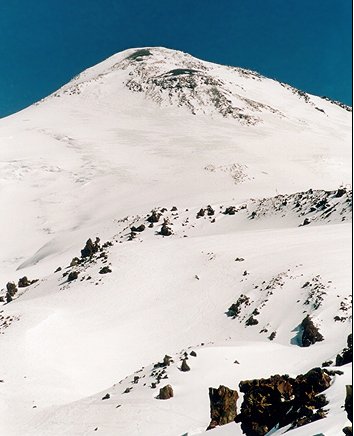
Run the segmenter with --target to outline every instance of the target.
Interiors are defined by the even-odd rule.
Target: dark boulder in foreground
[[[211,421],[207,429],[208,430],[215,428],[216,426],[220,426],[231,422],[235,420],[237,413],[237,401],[239,396],[236,390],[233,390],[220,384],[219,388],[209,388],[210,410]]]
[[[259,379],[243,381],[239,384],[240,391],[244,394],[244,398],[241,408],[241,413],[237,416],[236,421],[241,423],[241,427],[244,433],[250,436],[263,436],[275,426],[283,427],[290,424],[292,429],[307,424],[325,417],[326,413],[322,408],[328,403],[324,395],[317,395],[330,387],[331,379],[328,373],[324,370],[320,368],[314,368],[307,373],[298,376],[294,379],[286,375],[274,375],[267,379]]]

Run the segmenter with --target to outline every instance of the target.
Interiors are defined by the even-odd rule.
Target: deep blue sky
[[[329,97],[351,104],[352,98],[352,76],[351,67],[352,45],[351,0],[133,0],[9,0],[0,2],[0,117],[18,110],[49,94],[84,69],[123,49],[141,46],[163,46],[181,50],[206,60],[253,69],[269,77],[276,78],[308,92]]]

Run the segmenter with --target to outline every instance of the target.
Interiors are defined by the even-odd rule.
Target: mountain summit
[[[0,121],[0,175],[2,246],[0,254],[1,301],[0,320],[0,433],[8,436],[106,435],[193,435],[205,433],[208,427],[216,435],[279,435],[287,431],[295,436],[314,434],[338,435],[349,423],[344,405],[349,403],[352,358],[350,222],[352,216],[351,163],[351,109],[343,104],[308,94],[248,70],[201,61],[185,53],[163,48],[146,47],[126,50],[87,70],[41,102]]]
[[[301,103],[307,103],[308,107],[318,111],[325,115],[326,104],[320,100],[287,84],[268,79],[253,71],[235,67],[223,66],[199,60],[185,53],[164,48],[142,48],[128,50],[114,56],[81,74],[53,95],[58,96],[64,94],[75,95],[92,93],[99,98],[100,92],[95,92],[97,83],[101,89],[116,80],[116,89],[111,91],[118,93],[119,85],[123,85],[131,91],[138,93],[164,107],[172,106],[185,108],[193,114],[220,115],[226,118],[232,118],[243,124],[255,124],[263,121],[263,117],[272,114],[282,118],[288,116],[296,117],[296,112],[288,104],[305,109]],[[347,110],[352,111],[349,107],[334,101],[329,101]]]

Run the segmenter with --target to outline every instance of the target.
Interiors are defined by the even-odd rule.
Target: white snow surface
[[[19,290],[11,302],[0,307],[0,434],[5,436],[112,435],[178,436],[203,434],[210,423],[208,388],[223,385],[238,390],[239,381],[279,374],[299,375],[334,357],[344,349],[351,326],[351,115],[350,108],[300,91],[250,71],[204,62],[184,53],[163,48],[128,49],[87,70],[52,95],[21,112],[0,120],[0,182],[2,245],[0,257],[1,296],[5,296],[6,283],[25,276],[39,281]],[[346,384],[351,384],[351,364],[344,365],[326,392],[328,417],[288,432],[293,436],[338,435],[349,422],[343,408]],[[97,237],[112,244],[105,249],[106,256],[70,268],[70,262],[83,248],[87,239]],[[299,325],[308,313],[325,339],[305,349],[299,342]],[[153,366],[167,354],[175,360],[167,369],[167,378],[151,388]],[[236,319],[227,315],[229,307],[243,294],[251,299]],[[231,423],[210,431],[216,435],[242,435],[240,424]],[[175,396],[168,400],[157,400],[160,387],[171,383]],[[181,356],[194,350],[198,356],[189,358],[190,372],[179,371]],[[153,209],[167,208],[152,229],[146,219]],[[147,228],[129,241],[130,226],[144,224]],[[159,234],[163,218],[169,219],[172,236]],[[198,210],[210,204],[215,213],[197,218]],[[244,324],[257,308],[257,326]],[[78,279],[68,282],[65,273],[78,270]],[[101,267],[110,266],[112,273],[99,274]],[[269,431],[273,436],[285,433],[286,428]],[[235,206],[235,215],[224,213],[229,206]],[[337,195],[338,187],[345,187],[345,194]]]

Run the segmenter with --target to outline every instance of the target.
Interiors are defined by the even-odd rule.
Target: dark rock
[[[342,429],[344,430],[342,430],[345,435],[346,436],[351,436],[353,435],[353,431],[352,426],[348,426],[344,428]]]
[[[321,366],[324,367],[328,367],[330,366],[334,363],[333,360],[331,360],[323,362]]]
[[[225,215],[235,215],[236,211],[236,210],[235,206],[230,206],[226,208],[224,212]]]
[[[190,352],[190,355],[194,357],[197,357],[197,354],[194,350]]]
[[[336,357],[336,366],[342,366],[353,361],[353,357],[352,340],[352,334],[350,334],[347,339],[347,343],[348,347],[343,349],[342,353],[338,354]]]
[[[256,325],[260,322],[258,320],[251,315],[246,321],[246,323],[245,321],[246,326],[251,326]]]
[[[173,361],[172,357],[167,355],[165,355],[163,359],[163,366],[169,366]]]
[[[215,213],[214,209],[209,205],[208,204],[206,211],[207,211],[207,215],[209,216],[213,216]]]
[[[305,218],[302,224],[302,226],[309,225],[311,221],[310,222],[309,218]]]
[[[151,214],[147,219],[147,221],[151,223],[155,223],[158,222],[161,216],[161,213],[155,210],[153,210],[152,209]]]
[[[240,262],[244,261],[245,259],[241,257],[242,258],[237,257],[235,260],[235,261]]]
[[[233,390],[225,386],[220,385],[218,389],[214,388],[209,388],[210,409],[210,413],[211,421],[207,429],[208,430],[215,428],[216,426],[220,426],[234,421],[237,415],[237,401],[239,396],[236,390]]]
[[[321,408],[328,404],[324,395],[318,395],[330,386],[331,379],[325,370],[319,368],[315,368],[303,375],[299,375],[295,379],[291,378],[287,375],[274,375],[267,379],[259,379],[243,381],[239,384],[240,390],[244,394],[244,398],[241,408],[241,413],[237,416],[236,421],[241,423],[241,428],[245,434],[252,436],[263,436],[278,424],[279,428],[290,424],[292,429],[325,417],[325,413]],[[315,414],[314,409],[319,409]]]
[[[110,273],[113,271],[107,266],[105,266],[100,269],[99,274],[105,274]]]
[[[62,269],[63,268],[59,267],[53,272],[56,273],[62,270]]]
[[[335,196],[336,197],[338,198],[343,196],[347,192],[345,188],[339,188],[336,193]]]
[[[301,341],[301,345],[304,347],[307,347],[317,342],[322,341],[324,339],[322,335],[319,331],[318,329],[313,323],[309,315],[307,315],[304,319],[301,324],[302,329],[303,329]]]
[[[70,263],[70,267],[76,266],[79,265],[80,261],[80,259],[76,257],[74,257]]]
[[[136,232],[132,231],[131,231],[129,236],[128,239],[129,241],[133,241],[131,240],[135,239],[136,235]]]
[[[169,236],[173,234],[172,230],[168,225],[164,223],[161,228],[160,233],[163,236]]]
[[[206,209],[201,208],[197,214],[196,217],[197,219],[203,217],[205,215]]]
[[[105,400],[110,398],[110,394],[108,392],[103,398],[102,396],[102,400]]]
[[[87,257],[91,258],[94,254],[98,252],[100,248],[99,241],[100,243],[100,239],[97,236],[94,244],[91,238],[87,240],[85,247],[81,250],[81,257],[83,258],[87,258]]]
[[[270,341],[274,340],[276,336],[276,332],[274,332],[276,331],[272,332],[268,338]]]
[[[30,286],[32,284],[38,280],[35,280],[31,281],[25,276],[21,278],[20,278],[18,282],[18,287],[21,288]]]
[[[73,271],[69,273],[67,281],[68,280],[69,282],[74,280],[78,278],[79,272],[75,271]]]
[[[347,412],[347,416],[350,421],[353,422],[353,400],[352,389],[352,385],[346,385],[346,395],[344,407],[346,412]]]
[[[182,362],[181,368],[180,368],[182,372],[186,372],[190,371],[190,368],[187,363],[186,359],[183,359]]]
[[[7,289],[6,295],[6,299],[7,303],[11,302],[13,299],[13,298],[18,291],[16,284],[13,282],[8,282],[6,285],[6,291]]]
[[[235,318],[240,314],[241,309],[242,305],[246,305],[250,304],[250,298],[243,294],[241,294],[237,301],[230,306],[228,310],[227,315],[232,317]]]
[[[176,206],[173,206],[171,209],[171,211],[177,211],[178,210]]]
[[[143,232],[145,230],[145,226],[146,225],[142,224],[141,225],[137,227],[133,226],[131,227],[131,231],[134,232]]]
[[[132,389],[132,387],[127,387],[123,393],[129,393]]]
[[[159,392],[158,399],[164,400],[172,398],[174,396],[173,389],[171,385],[167,385],[163,387],[162,387]]]

